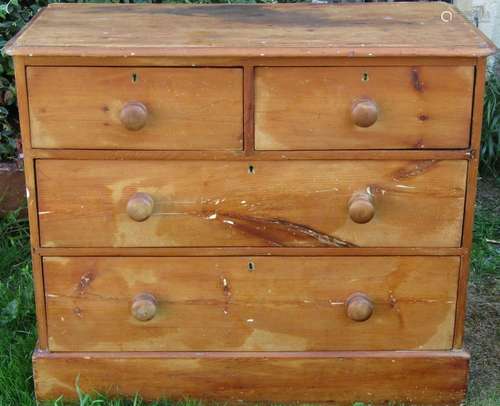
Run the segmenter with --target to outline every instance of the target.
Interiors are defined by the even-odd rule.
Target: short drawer
[[[239,161],[141,161],[41,160],[36,163],[37,188],[41,245],[45,247],[207,247],[215,246],[358,247],[457,247],[461,245],[467,161],[258,161],[251,163]]]
[[[242,146],[243,103],[242,98],[242,70],[237,68],[180,68],[96,67],[28,67],[27,72],[29,99],[31,139],[33,148],[118,149],[212,150],[240,150]]]
[[[474,70],[472,66],[426,66],[419,67],[265,67],[256,69],[255,102],[255,145],[258,150],[312,150],[335,149],[383,149],[468,148],[473,94]]]
[[[43,261],[48,323],[49,347],[51,351],[267,351],[450,349],[452,344],[459,263],[459,257],[305,257],[207,258],[115,257],[110,258],[46,257]]]

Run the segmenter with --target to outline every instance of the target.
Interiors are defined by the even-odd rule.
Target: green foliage
[[[496,175],[499,173],[500,156],[500,75],[490,72],[487,79],[484,100],[483,127],[482,131],[481,156],[481,172]]]
[[[17,143],[19,132],[19,126],[14,79],[14,72],[12,59],[2,53],[0,56],[0,160],[13,160],[16,156]],[[20,0],[0,0],[0,48],[26,24],[30,20],[40,7],[46,5],[47,1],[35,0],[26,1]]]

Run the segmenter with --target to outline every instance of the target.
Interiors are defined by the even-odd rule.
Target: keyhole
[[[362,76],[362,81],[365,82],[369,80],[369,76],[367,72],[364,72]]]
[[[249,272],[253,272],[255,269],[255,264],[253,262],[249,262],[248,265],[248,270]]]
[[[255,175],[255,168],[251,163],[248,167],[248,173],[253,175],[254,173]]]
[[[134,72],[133,74],[132,72],[132,82],[135,83],[136,83],[138,79],[138,75]]]

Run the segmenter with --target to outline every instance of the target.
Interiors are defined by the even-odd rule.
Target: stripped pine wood
[[[201,162],[119,161],[63,161],[43,160],[37,162],[38,201],[41,243],[42,247],[137,247],[234,246],[335,247],[460,247],[467,161],[295,161],[227,162],[205,161]],[[376,214],[368,224],[357,224],[349,218],[348,201],[359,190],[373,195]],[[133,221],[127,212],[127,206],[137,192],[149,194],[152,200],[152,215],[144,221]]]
[[[298,67],[256,68],[255,135],[256,149],[261,150],[376,149],[468,148],[469,139],[474,71],[472,67],[425,67],[420,66],[400,67],[351,67],[326,68]],[[367,99],[379,110],[374,122],[365,128],[356,124],[353,115],[354,103]]]
[[[384,256],[388,255],[399,256],[462,256],[467,251],[463,248],[417,248],[413,247],[397,248],[341,248],[331,247],[327,248],[309,247],[304,248],[284,247],[178,247],[174,248],[162,247],[143,248],[139,247],[121,247],[97,248],[42,248],[34,249],[35,253],[45,257],[64,256],[172,256],[184,257],[189,256],[197,257],[204,256],[269,256],[273,255],[280,256]]]
[[[329,350],[450,349],[452,344],[456,293],[460,257],[350,257],[320,258],[316,257],[198,258],[111,257],[107,258],[85,257],[50,257],[43,260],[49,331],[49,347],[51,351],[307,351]],[[373,314],[368,320],[361,322],[350,320],[346,300],[355,293],[364,293],[373,305]],[[151,320],[144,322],[135,319],[131,311],[135,298],[142,294],[153,295],[154,303]]]
[[[466,307],[467,287],[472,249],[472,243],[474,223],[474,214],[477,190],[477,182],[479,170],[481,131],[483,118],[483,102],[486,72],[486,60],[479,60],[476,69],[475,98],[471,128],[471,144],[475,152],[468,165],[468,184],[466,197],[462,245],[467,249],[462,259],[457,302],[456,326],[455,331],[454,348],[463,348],[464,328],[466,313]]]
[[[305,4],[283,5],[274,4],[248,5],[152,5],[52,5],[43,11],[35,24],[23,32],[7,46],[7,53],[13,55],[86,56],[210,56],[303,57],[326,56],[332,57],[437,56],[486,56],[495,49],[493,44],[475,28],[452,6],[442,3],[414,3],[410,5],[393,4],[347,5],[338,6]],[[446,24],[441,17],[443,13],[451,17]]]
[[[336,403],[461,404],[465,398],[469,355],[462,350],[467,278],[471,247],[486,56],[497,48],[449,4],[423,2],[355,5],[150,5],[56,4],[44,9],[6,45],[6,53],[14,55],[27,184],[39,346],[33,357],[36,399],[74,398],[76,379],[83,390],[118,395],[140,395],[147,399],[192,397],[218,401]]]
[[[28,94],[25,72],[26,67],[24,58],[16,58],[15,63],[15,71],[18,107],[24,159],[24,169],[26,189],[26,200],[27,204],[30,233],[30,243],[33,248],[40,246],[39,235],[38,214],[36,188],[35,162],[31,145],[29,119]],[[32,256],[32,268],[34,291],[38,345],[40,349],[47,349],[48,344],[47,339],[47,329],[46,318],[45,297],[43,283],[42,257],[33,251]]]
[[[470,149],[463,150],[340,150],[290,151],[256,151],[249,149],[242,151],[191,151],[137,150],[104,150],[52,149],[37,149],[33,151],[35,159],[90,160],[202,160],[236,161],[246,160],[258,161],[267,160],[411,160],[415,161],[434,160],[471,160],[473,153]]]
[[[101,67],[28,67],[27,74],[29,91],[31,138],[33,147],[40,148],[138,149],[146,147],[150,149],[199,150],[235,150],[242,149],[243,132],[242,127],[243,117],[242,96],[243,77],[241,69],[185,68]],[[143,127],[136,129],[127,129],[124,116],[130,103],[141,104],[145,109]],[[53,97],[54,88],[58,89],[58,98]]]
[[[68,399],[76,398],[75,384],[77,377],[80,388],[85,391],[134,396],[138,392],[147,400],[167,397],[175,399],[198,398],[236,403],[241,400],[295,403],[298,398],[308,403],[314,402],[352,405],[353,399],[370,404],[386,404],[388,399],[406,404],[439,405],[459,405],[465,395],[469,357],[464,351],[446,352],[435,351],[421,352],[396,351],[380,352],[355,352],[296,353],[150,353],[91,353],[53,354],[34,352],[34,378],[40,399],[53,399],[61,395]]]

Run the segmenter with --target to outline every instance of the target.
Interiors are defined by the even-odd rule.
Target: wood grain
[[[483,102],[485,86],[486,72],[486,60],[483,59],[478,61],[476,69],[475,86],[475,94],[473,114],[471,127],[472,131],[471,145],[474,152],[473,159],[469,160],[467,178],[467,192],[465,206],[463,237],[462,245],[467,249],[462,259],[460,273],[459,288],[457,300],[456,329],[455,329],[454,348],[462,348],[464,337],[464,326],[466,314],[467,286],[469,275],[470,261],[471,257],[475,210],[480,154],[480,146],[483,115]]]
[[[459,257],[373,257],[365,258],[347,257],[325,258],[312,257],[204,258],[168,258],[136,257],[132,258],[44,257],[44,274],[49,330],[49,347],[51,351],[282,351],[426,349],[441,350],[451,348],[459,263]],[[364,322],[354,322],[346,316],[346,300],[356,291],[367,294],[375,305],[372,317]],[[157,300],[156,317],[145,323],[133,318],[131,307],[135,297],[146,292]]]
[[[388,256],[392,255],[399,256],[460,256],[466,253],[465,248],[420,248],[410,247],[400,248],[396,247],[390,248],[338,248],[332,247],[328,248],[308,247],[297,248],[291,247],[173,247],[154,247],[150,248],[132,247],[119,247],[97,248],[38,248],[33,251],[42,256],[115,256],[119,257],[128,256],[152,256],[181,257],[190,256],[194,257],[207,256],[301,256]]]
[[[473,67],[430,67],[424,66],[402,67],[368,67],[334,67],[330,68],[290,67],[256,68],[255,131],[256,149],[261,150],[371,149],[468,148],[472,104],[474,72]],[[378,120],[366,129],[355,125],[351,116],[352,104],[362,99],[371,99],[378,107]]]
[[[38,400],[57,399],[61,394],[67,399],[76,399],[75,383],[77,378],[82,390],[118,395],[134,396],[138,392],[147,400],[162,398],[182,399],[186,397],[235,403],[244,400],[252,402],[315,402],[351,405],[354,400],[371,404],[387,404],[388,399],[397,403],[429,405],[433,404],[450,405],[460,405],[465,396],[469,356],[464,352],[397,352],[257,353],[248,354],[236,353],[95,353],[51,354],[39,352],[34,353],[34,380]]]
[[[244,86],[243,91],[244,113],[244,155],[247,156],[252,154],[255,150],[254,125],[254,106],[255,102],[254,85],[255,81],[254,68],[252,65],[245,65],[244,70]]]
[[[25,161],[40,349],[34,356],[34,379],[39,400],[75,395],[76,377],[84,390],[145,397],[200,398],[230,402],[249,401],[383,404],[389,401],[413,404],[458,404],[464,400],[469,355],[462,351],[467,276],[470,257],[486,56],[497,48],[449,5],[437,2],[424,4],[322,5],[55,5],[45,9],[5,47],[14,56]],[[152,213],[133,211],[135,222],[127,214],[127,202],[137,192],[152,195]],[[353,209],[359,224],[349,218],[349,200],[355,193],[369,193],[375,214]],[[356,127],[350,113],[357,100],[372,100],[370,115],[355,113]],[[439,18],[444,10],[454,17],[446,24]],[[357,297],[357,306],[346,312],[346,302]]]
[[[471,159],[473,154],[471,150],[362,150],[325,150],[303,151],[253,151],[250,147],[244,151],[193,151],[135,150],[55,149],[37,149],[32,151],[34,158],[40,159],[89,160],[190,160],[248,161],[265,160],[399,160],[411,160],[415,161],[430,160],[444,160]]]
[[[475,66],[478,58],[470,56],[466,57],[435,56],[431,57],[382,57],[378,58],[368,57],[310,57],[306,58],[294,57],[268,57],[264,56],[252,57],[247,56],[233,57],[198,57],[189,55],[173,57],[157,55],[146,57],[130,56],[126,58],[122,57],[87,57],[55,56],[29,56],[29,66],[107,66],[125,66],[178,67],[194,66],[203,67],[239,67],[250,66],[254,67],[263,66],[317,66],[321,67],[330,66]]]
[[[52,6],[42,12],[37,21],[7,45],[6,50],[8,54],[65,56],[219,56],[290,57],[347,56],[351,57],[418,56],[482,56],[491,54],[495,49],[494,45],[474,27],[452,6],[442,3],[343,5],[313,5],[307,4],[285,5],[271,4],[261,5],[116,5],[62,5]],[[442,12],[449,12],[453,18],[445,24],[441,18]]]
[[[243,142],[243,78],[242,69],[218,68],[155,68],[133,67],[29,67],[27,71],[29,91],[30,115],[32,146],[38,148],[143,149],[204,150],[241,150]],[[127,130],[120,120],[122,109],[130,102],[139,102],[147,107],[148,115],[146,123],[142,129],[135,131]],[[53,96],[57,88],[57,97]]]
[[[37,162],[38,199],[41,242],[42,247],[173,247],[202,246],[364,247],[460,247],[464,197],[466,161],[295,161],[225,162],[203,161],[65,161],[42,160]],[[359,189],[373,193],[376,214],[368,224],[355,224],[348,215],[348,201]],[[135,192],[149,193],[154,199],[154,211],[149,219],[139,223],[130,219],[126,211],[127,202]],[[249,173],[251,166],[255,174]]]
[[[28,92],[26,80],[26,67],[24,57],[15,57],[14,60],[19,121],[22,139],[23,157],[26,191],[26,196],[28,212],[30,235],[30,243],[32,248],[39,247],[40,243],[39,236],[38,212],[37,205],[35,165],[30,140],[30,133],[28,99]],[[45,298],[43,282],[42,260],[40,256],[32,250],[32,268],[34,295],[36,310],[36,317],[37,335],[39,348],[44,349],[48,349]]]

